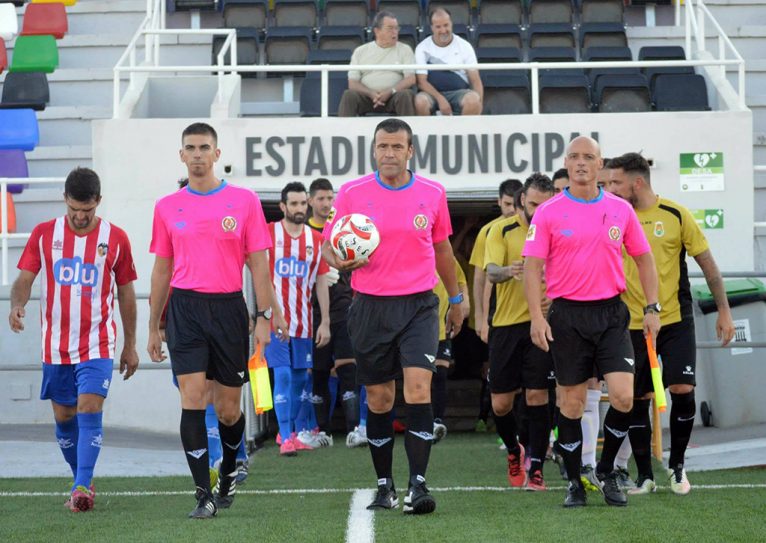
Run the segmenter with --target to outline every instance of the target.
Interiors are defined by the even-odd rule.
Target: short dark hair
[[[640,153],[630,152],[614,158],[610,161],[610,169],[621,169],[628,173],[640,175],[648,184],[651,184],[650,175],[650,167],[648,162]]]
[[[323,190],[327,190],[334,191],[333,187],[331,183],[328,179],[324,178],[317,178],[310,184],[309,191],[309,196],[314,196],[318,191]]]
[[[70,172],[65,181],[64,196],[79,202],[87,202],[93,199],[98,200],[101,196],[101,185],[99,177],[92,169],[81,167],[77,167]]]
[[[206,123],[201,122],[197,122],[190,125],[186,127],[182,133],[182,142],[185,137],[189,135],[211,135],[217,147],[217,133],[213,127]]]
[[[436,7],[430,10],[428,16],[429,25],[432,24],[432,19],[435,14],[440,13],[444,13],[449,16],[451,21],[451,13],[447,8],[443,7],[439,6],[441,7]]]
[[[552,193],[556,190],[552,180],[546,175],[539,172],[534,172],[525,181],[523,189],[523,193],[526,194],[529,188],[533,188],[538,191],[546,193]]]
[[[304,184],[300,182],[290,182],[282,189],[281,194],[281,203],[287,203],[287,194],[291,192],[301,192],[306,193],[306,189]]]
[[[397,17],[394,13],[387,11],[379,11],[375,16],[372,23],[372,28],[382,28],[384,18],[392,18],[398,21]]]
[[[524,192],[524,191],[523,187],[515,191],[514,196],[514,206],[517,210],[521,209],[522,205],[521,204],[521,196]]]
[[[392,134],[402,131],[406,132],[408,136],[408,146],[412,146],[412,137],[413,135],[412,130],[408,123],[398,118],[387,118],[378,124],[375,129],[373,137],[374,142],[378,131],[382,130],[387,133]]]
[[[560,168],[560,169],[556,171],[553,175],[552,180],[554,182],[560,178],[564,178],[568,180],[569,178],[568,170],[565,168]]]
[[[606,157],[602,157],[603,162],[603,166],[602,169],[611,169],[614,167],[610,164],[612,163],[612,159]]]
[[[503,181],[499,186],[498,197],[503,198],[501,197],[505,195],[514,197],[518,190],[522,188],[522,182],[517,179],[511,178]]]

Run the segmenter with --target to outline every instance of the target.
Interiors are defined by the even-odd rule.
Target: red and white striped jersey
[[[137,279],[129,241],[125,231],[100,218],[98,226],[85,236],[78,236],[70,229],[66,216],[36,225],[18,262],[18,269],[40,274],[41,298],[42,361],[48,364],[74,364],[100,358],[114,359],[116,327],[113,317],[115,284],[121,286]]]
[[[269,250],[270,270],[272,280],[280,307],[288,324],[290,337],[309,338],[313,336],[312,319],[311,292],[318,275],[326,274],[329,270],[327,263],[321,257],[322,238],[320,234],[305,224],[301,235],[296,238],[290,237],[280,221],[268,224],[273,244]]]

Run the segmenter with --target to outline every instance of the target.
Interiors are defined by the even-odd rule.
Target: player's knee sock
[[[352,363],[347,363],[336,368],[336,372],[339,380],[339,392],[341,395],[341,399],[346,425],[346,432],[352,431],[355,427],[359,425],[359,396],[357,392],[356,377],[356,364]]]
[[[547,404],[538,406],[528,406],[527,410],[529,425],[529,439],[530,449],[528,453],[531,462],[530,469],[531,472],[542,468],[548,446],[550,430],[550,417]]]
[[[646,399],[634,400],[629,433],[629,438],[637,467],[639,476],[654,479],[651,461],[651,422],[649,412],[649,408],[650,400]]]
[[[511,411],[501,416],[494,414],[494,418],[498,435],[502,440],[506,447],[508,454],[514,454],[518,455],[520,452],[519,444],[517,436],[517,422],[512,409]]]
[[[306,429],[305,427],[301,428],[297,426],[297,420],[298,414],[301,404],[301,395],[305,387],[307,377],[307,373],[306,369],[291,369],[290,386],[290,421],[291,431],[297,432]]]
[[[437,366],[435,374],[432,381],[432,391],[431,393],[434,419],[440,422],[444,419],[446,410],[447,398],[447,381],[448,367],[441,366]]]
[[[601,391],[588,389],[585,410],[581,420],[583,440],[582,451],[582,464],[591,466],[595,468],[596,464],[596,452],[600,423],[599,404],[601,395]]]
[[[335,375],[331,374],[328,381],[328,385],[330,393],[330,401],[328,409],[328,424],[332,425],[331,424],[332,419],[334,414],[334,410],[336,406],[338,393],[339,389],[339,378]]]
[[[488,383],[488,379],[481,379],[481,386],[479,408],[479,419],[487,422],[490,414],[491,406],[491,397]]]
[[[74,487],[83,486],[87,488],[91,485],[95,465],[102,446],[102,413],[77,413],[78,432],[77,453],[77,472],[75,478]]]
[[[239,418],[233,425],[228,426],[219,421],[219,430],[222,447],[222,457],[220,473],[227,475],[235,471],[237,455],[238,451],[243,440],[243,436],[245,427],[245,416],[242,412]]]
[[[558,438],[559,446],[564,462],[568,479],[581,485],[580,478],[580,468],[582,457],[583,433],[580,419],[570,419],[560,412],[558,428],[559,430]]]
[[[329,418],[330,398],[329,381],[330,375],[329,371],[313,369],[313,387],[312,385],[314,409],[316,414],[317,424],[320,430],[327,432],[329,431]]]
[[[685,463],[685,453],[691,434],[696,413],[695,393],[692,389],[692,392],[685,394],[670,393],[672,403],[670,417],[670,429],[671,447],[668,467],[674,468]]]
[[[69,465],[72,471],[74,477],[76,477],[78,463],[77,459],[78,447],[78,418],[75,416],[64,422],[56,422],[56,426],[55,433],[57,441],[65,460]]]
[[[631,443],[629,439],[623,439],[622,443],[619,449],[615,458],[614,467],[619,468],[626,470],[628,469],[628,462],[632,453]]]
[[[215,467],[216,462],[220,461],[222,456],[221,441],[219,430],[219,421],[213,404],[208,404],[205,411],[205,423],[207,432],[209,463],[210,467]]]
[[[529,446],[529,436],[527,408],[525,396],[525,391],[522,389],[520,393],[514,398],[514,406],[513,411],[516,417],[518,432],[518,439],[520,444],[526,448]]]
[[[377,479],[392,478],[392,469],[394,438],[394,434],[390,411],[383,413],[375,413],[369,410],[367,421],[367,431],[368,443]]]
[[[274,408],[277,419],[280,435],[283,443],[289,439],[291,434],[290,421],[290,388],[291,368],[283,366],[274,368],[274,388],[273,392],[274,400]]]
[[[311,403],[312,389],[311,379],[312,379],[311,373],[307,372],[304,384],[299,396],[299,402],[295,420],[295,425],[296,431],[312,430],[316,427],[315,420],[312,420],[313,404]]]
[[[409,484],[414,485],[424,481],[433,441],[433,412],[431,403],[421,404],[408,404],[406,405],[407,425],[407,431],[405,435],[405,448],[409,462],[410,474]]]
[[[181,439],[187,461],[196,487],[210,492],[209,458],[205,425],[205,410],[198,410],[182,409],[180,428]]]
[[[628,433],[631,417],[631,412],[622,412],[610,406],[605,417],[604,424],[604,441],[601,458],[595,470],[599,473],[611,473],[614,468],[614,462],[617,452]]]
[[[367,396],[366,387],[362,386],[359,393],[360,403],[360,417],[359,426],[366,427],[367,425],[368,413]]]

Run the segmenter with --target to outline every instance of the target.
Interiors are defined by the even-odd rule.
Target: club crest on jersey
[[[418,214],[413,218],[413,223],[416,229],[421,230],[425,229],[428,225],[428,218],[423,214]]]
[[[306,254],[309,259],[313,256],[313,247],[309,246],[307,246],[306,249]]]
[[[657,237],[663,237],[665,233],[664,225],[662,221],[657,221],[654,225],[654,236]]]
[[[532,224],[529,227],[526,237],[527,242],[528,241],[534,241],[535,239],[536,229],[536,225]]]
[[[611,240],[616,241],[620,239],[621,235],[621,229],[617,226],[616,225],[609,228],[608,234]]]
[[[224,232],[230,232],[235,230],[237,226],[237,222],[235,218],[231,216],[227,216],[222,219],[221,225]]]
[[[106,243],[100,243],[97,247],[97,252],[99,256],[100,257],[104,257],[107,255],[108,251],[108,244]]]

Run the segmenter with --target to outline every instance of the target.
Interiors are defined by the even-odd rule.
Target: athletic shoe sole
[[[434,498],[429,495],[423,495],[415,503],[409,504],[405,503],[402,511],[406,514],[413,514],[417,515],[424,514],[429,514],[435,511],[436,505]]]

